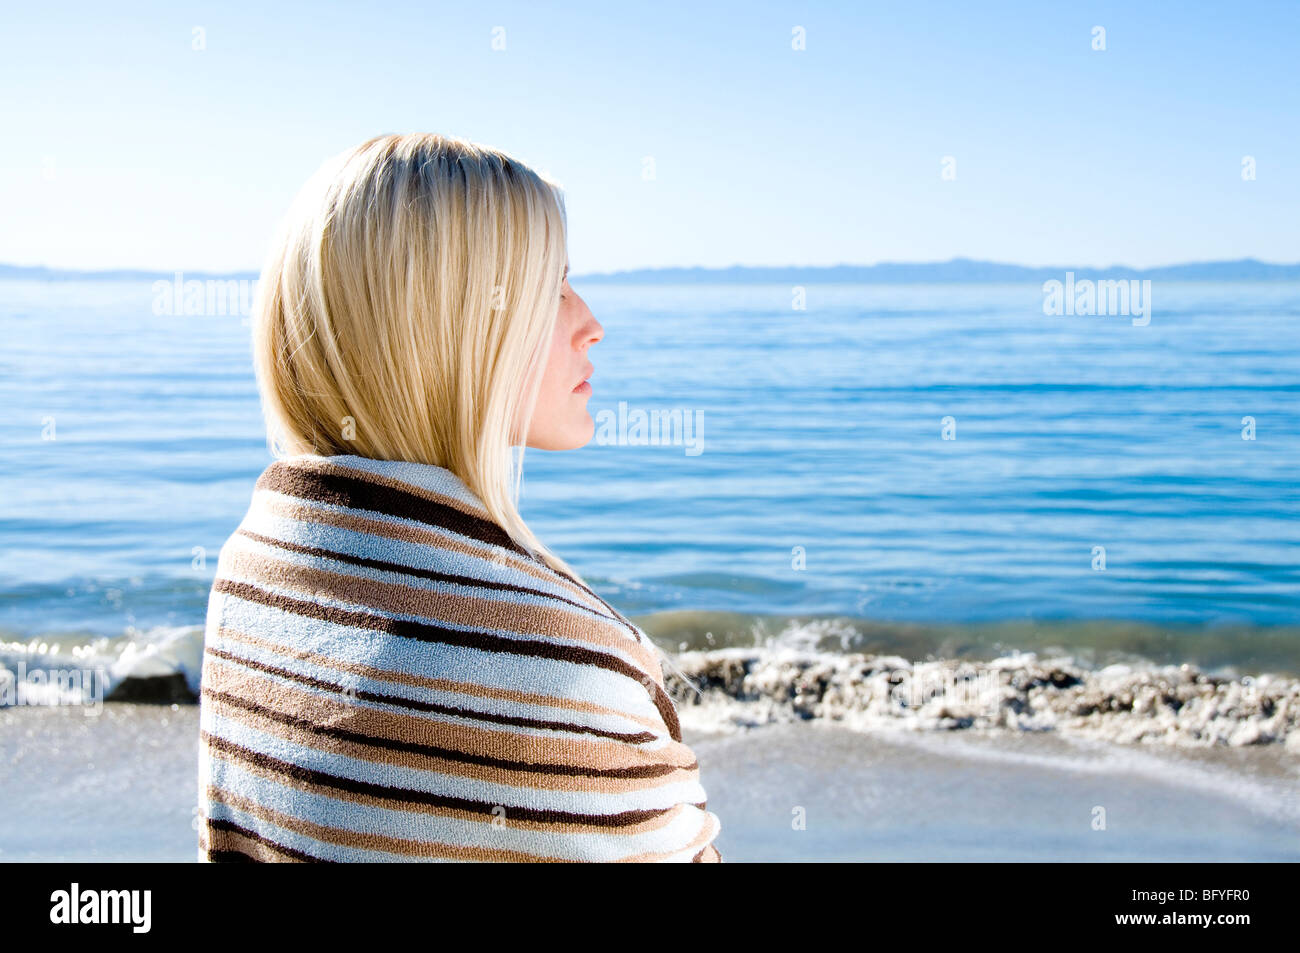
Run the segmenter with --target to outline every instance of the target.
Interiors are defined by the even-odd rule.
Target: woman
[[[325,166],[300,194],[264,269],[255,306],[254,357],[274,461],[258,479],[248,514],[223,548],[209,603],[201,691],[199,859],[278,861],[717,861],[718,818],[708,811],[695,757],[683,742],[656,646],[533,535],[515,508],[520,476],[511,448],[576,449],[592,437],[588,350],[604,331],[567,282],[566,222],[559,188],[500,151],[434,134],[375,137]]]

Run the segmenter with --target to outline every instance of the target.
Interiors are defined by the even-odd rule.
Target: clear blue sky
[[[0,262],[75,268],[257,269],[275,224],[299,186],[326,156],[383,132],[437,131],[503,147],[556,177],[566,187],[575,273],[676,265],[873,263],[970,257],[1035,265],[1150,265],[1252,256],[1271,261],[1300,261],[1300,3],[749,3],[529,3],[362,5],[252,3],[22,4],[7,10],[0,42],[3,112],[0,140]],[[1105,26],[1107,51],[1091,50],[1091,30]],[[956,157],[956,181],[940,178],[943,156]],[[1256,158],[1258,180],[1242,181],[1241,160]],[[794,26],[806,28],[806,51],[790,49]],[[492,50],[493,27],[505,27],[506,50]],[[206,50],[192,50],[193,27],[205,30]],[[645,156],[654,156],[656,179],[641,178]]]

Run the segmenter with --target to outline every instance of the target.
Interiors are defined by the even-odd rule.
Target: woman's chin
[[[582,416],[582,421],[576,425],[574,433],[575,437],[574,449],[584,446],[592,440],[595,430],[595,424],[593,418],[584,410]]]
[[[581,448],[590,442],[594,435],[595,425],[593,418],[583,409],[566,422],[566,426],[559,430],[549,429],[545,436],[537,435],[535,431],[530,437],[527,446],[532,448],[553,451],[571,450]]]

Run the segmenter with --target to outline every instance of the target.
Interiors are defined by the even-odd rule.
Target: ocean
[[[584,285],[573,280],[606,330],[591,352],[597,438],[577,452],[526,451],[521,510],[536,532],[677,658],[669,683],[723,819],[723,857],[1025,858],[1043,854],[1041,837],[1006,833],[1006,821],[1104,778],[1109,799],[1132,797],[1137,770],[1153,808],[1134,840],[1072,842],[1053,857],[1267,859],[1300,857],[1300,496],[1294,486],[1300,458],[1300,283],[1154,282],[1148,323],[1125,316],[1047,315],[1040,285]],[[149,281],[0,281],[0,391],[6,463],[0,471],[0,756],[14,819],[0,834],[0,858],[119,857],[192,858],[193,730],[205,610],[220,548],[245,513],[256,478],[270,461],[253,375],[246,314],[170,313]],[[753,758],[779,761],[787,776],[837,778],[885,828],[845,817],[830,839],[789,842],[780,786],[744,795]],[[929,830],[919,816],[948,810],[945,793],[980,776],[986,763],[992,780],[972,801],[962,840]],[[860,786],[848,772],[896,771],[911,795]],[[127,752],[145,750],[156,781],[136,810],[140,763]],[[1195,838],[1180,818],[1218,816],[1224,834]],[[82,752],[99,766],[58,768],[49,750]],[[110,718],[76,718],[52,701],[75,701]],[[82,683],[35,680],[31,672],[86,673]],[[996,778],[1023,776],[1013,792]]]
[[[1254,670],[1300,672],[1300,492],[1300,284],[1156,283],[1149,324],[1122,316],[1051,316],[1039,285],[811,285],[801,291],[774,285],[581,286],[606,335],[591,351],[597,438],[577,452],[526,451],[521,509],[539,535],[621,608],[682,648],[751,643],[810,616],[838,616],[860,631],[849,646],[930,652],[1044,645]],[[255,478],[269,461],[251,364],[247,315],[155,314],[160,295],[148,281],[0,282],[0,326],[7,342],[0,371],[6,465],[0,475],[0,640],[123,638],[163,627],[200,624],[219,549],[245,511]]]

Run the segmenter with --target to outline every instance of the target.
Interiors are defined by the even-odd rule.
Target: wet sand
[[[699,756],[703,783],[724,828],[717,844],[727,862],[880,860],[1217,861],[1300,859],[1300,757],[1278,745],[1185,749],[1151,745],[1125,745],[1038,732],[857,731],[824,722],[777,724],[720,735],[692,730],[688,720],[685,737]],[[196,855],[192,820],[196,799],[198,707],[114,703],[92,717],[73,707],[11,708],[0,713],[0,860],[193,861]],[[1098,808],[1104,809],[1105,829],[1093,829]]]
[[[728,736],[700,737],[693,742],[711,807],[723,819],[719,847],[726,861],[1251,861],[1300,859],[1300,760],[1279,746],[1190,750],[1156,746],[1127,746],[1040,733],[926,732],[862,733],[823,723],[768,726]],[[794,827],[799,807],[806,819],[803,831]]]

